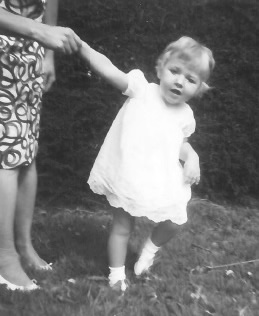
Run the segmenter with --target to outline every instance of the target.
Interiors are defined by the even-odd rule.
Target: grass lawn
[[[152,227],[152,222],[144,219],[138,219],[129,247],[127,262],[127,273],[131,286],[122,297],[107,287],[107,266],[106,245],[111,215],[107,205],[97,200],[88,209],[81,207],[70,209],[54,207],[49,209],[37,207],[33,227],[33,238],[35,246],[42,257],[53,264],[53,271],[49,272],[28,271],[29,275],[37,280],[42,289],[31,293],[9,292],[1,285],[0,298],[0,316],[68,316],[72,315],[81,316],[123,316],[168,315],[199,316],[203,315],[232,316],[248,316],[259,315],[259,259],[259,240],[259,222],[258,205],[249,208],[220,206],[206,200],[193,199],[189,206],[189,222],[184,225],[176,238],[160,251],[158,260],[154,266],[150,278],[138,280],[133,276],[133,265],[142,242]],[[237,262],[237,265],[226,265]]]

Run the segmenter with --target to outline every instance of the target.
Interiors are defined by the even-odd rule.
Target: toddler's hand
[[[199,161],[189,159],[189,160],[186,161],[184,165],[184,182],[187,184],[191,184],[189,185],[196,184],[196,185],[199,183],[200,179],[200,170]]]

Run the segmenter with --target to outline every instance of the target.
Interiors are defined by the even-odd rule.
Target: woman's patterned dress
[[[12,169],[21,166],[27,166],[31,164],[37,153],[39,132],[40,112],[42,97],[43,80],[42,69],[44,54],[44,49],[40,44],[32,40],[19,37],[13,37],[0,35],[0,169]],[[0,0],[0,7],[5,9],[12,13],[21,15],[35,20],[41,22],[45,7],[46,0]]]

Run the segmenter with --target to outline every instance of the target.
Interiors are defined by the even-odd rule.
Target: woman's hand
[[[45,92],[49,91],[56,79],[55,65],[54,62],[54,55],[53,51],[49,50],[46,50],[45,57],[43,63],[43,70],[44,86],[44,90]]]
[[[70,54],[78,52],[81,47],[82,43],[80,38],[73,30],[69,28],[56,26],[52,26],[45,24],[40,24],[40,22],[32,37],[39,42],[46,48],[54,50],[66,54]]]
[[[70,54],[78,52],[82,44],[80,39],[73,30],[69,28],[56,26],[57,25],[58,11],[58,6],[59,0],[52,0],[47,2],[46,9],[44,16],[44,24],[38,24],[39,30],[35,32],[36,37],[35,39],[41,43],[44,47],[66,54]]]

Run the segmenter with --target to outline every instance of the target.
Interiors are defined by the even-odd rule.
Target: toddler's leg
[[[18,179],[19,171],[18,169],[12,170],[5,170],[1,169],[0,172],[0,274],[1,278],[0,283],[6,283],[6,281],[10,282],[15,286],[30,287],[35,285],[29,278],[22,268],[21,263],[20,265],[19,257],[16,251],[14,241],[14,217],[16,204],[17,192],[17,183]]]
[[[110,236],[108,242],[108,251],[110,270],[109,279],[109,283],[111,287],[115,286],[119,281],[121,290],[123,291],[126,289],[125,278],[126,278],[125,273],[125,262],[127,250],[128,243],[133,226],[134,222],[134,218],[122,209],[114,209],[113,220]]]
[[[160,247],[167,243],[170,240],[178,233],[180,226],[174,223],[169,220],[166,221],[162,222],[160,222],[153,230],[151,236],[151,241],[158,247]]]
[[[154,261],[155,255],[161,246],[165,244],[167,242],[172,238],[173,238],[177,231],[177,225],[173,223],[170,221],[166,221],[158,224],[154,229],[152,233],[150,239],[149,237],[143,248],[140,256],[134,267],[135,274],[139,276],[140,275],[144,272],[148,271],[149,269],[152,265]]]
[[[37,174],[35,160],[30,166],[21,168],[18,185],[17,201],[15,219],[15,242],[17,250],[20,254],[21,258],[26,265],[33,267],[37,269],[50,269],[50,267],[44,260],[39,257],[32,244],[31,237],[31,229],[33,217],[35,202],[36,193],[37,187]]]

